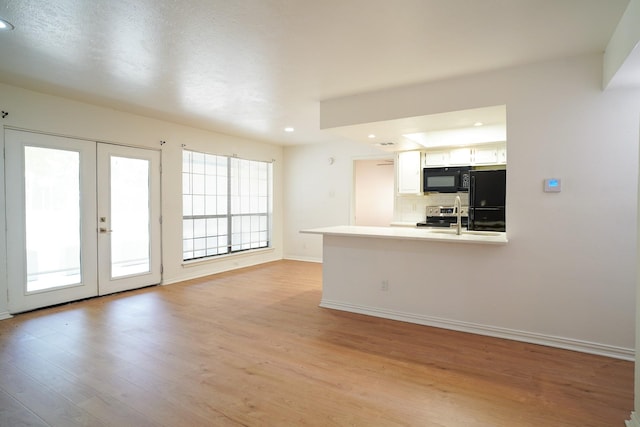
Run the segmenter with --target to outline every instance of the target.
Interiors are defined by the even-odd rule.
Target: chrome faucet
[[[456,233],[457,235],[461,235],[462,227],[461,220],[462,212],[461,199],[459,195],[457,195],[455,199],[454,206],[454,210],[456,214]]]

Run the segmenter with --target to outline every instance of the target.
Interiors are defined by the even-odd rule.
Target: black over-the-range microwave
[[[433,168],[424,168],[423,173],[423,192],[436,192],[447,193],[464,192],[469,190],[470,176],[471,167],[437,167]]]

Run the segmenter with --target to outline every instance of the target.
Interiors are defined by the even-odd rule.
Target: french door
[[[14,313],[65,302],[156,284],[161,281],[160,224],[160,153],[156,151],[13,130],[5,130],[5,155],[8,264],[9,310]]]
[[[160,155],[159,151],[99,143],[97,147],[98,257],[98,291],[100,295],[156,284],[161,281],[161,251],[160,238],[161,234],[160,195]]]

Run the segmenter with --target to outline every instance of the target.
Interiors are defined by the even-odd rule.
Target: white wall
[[[168,283],[254,264],[281,259],[283,251],[282,231],[283,199],[282,189],[283,151],[281,146],[252,141],[144,117],[30,91],[0,83],[0,109],[10,112],[6,119],[0,119],[0,125],[34,131],[142,147],[160,148],[160,140],[167,142],[162,148],[163,263],[164,267],[163,283]],[[241,254],[187,267],[182,266],[182,198],[181,193],[182,143],[189,149],[225,155],[236,154],[240,157],[256,160],[274,161],[274,191],[273,250],[254,255]],[[0,195],[0,263],[2,270],[0,277],[0,314],[6,312],[7,305],[6,258],[4,251],[6,245],[4,207],[5,199],[3,191]],[[4,147],[4,130],[0,135],[0,148]]]
[[[340,126],[494,105],[507,104],[508,175],[507,180],[507,229],[510,243],[499,251],[501,272],[480,271],[465,264],[465,256],[441,258],[441,275],[454,273],[457,280],[472,281],[477,274],[495,275],[495,281],[483,280],[481,307],[474,307],[475,318],[469,318],[455,306],[439,308],[452,321],[460,319],[470,322],[616,347],[632,352],[634,345],[637,189],[640,92],[613,90],[602,92],[602,55],[590,55],[513,68],[466,77],[326,101],[321,106],[323,127]],[[340,184],[326,178],[327,166],[315,158],[328,154],[327,149],[315,147],[285,148],[285,160],[296,162],[295,167],[288,165],[284,175],[287,181],[296,180],[295,188],[287,188],[285,247],[289,257],[321,254],[321,239],[308,240],[304,249],[295,230],[347,223],[348,195],[341,194],[329,203],[319,203],[318,196],[324,197]],[[563,191],[557,195],[542,192],[543,178],[557,177],[562,179]],[[333,174],[340,180],[349,180],[349,161],[345,160],[334,165]],[[354,147],[343,155],[357,156],[369,150],[364,145],[359,151]],[[314,191],[294,191],[310,185]],[[426,308],[420,315],[433,315]]]
[[[304,235],[299,233],[301,229],[340,224],[348,224],[352,215],[353,160],[372,156],[381,157],[381,152],[375,148],[354,142],[336,142],[334,143],[286,147],[284,155],[284,192],[286,196],[284,201],[285,241],[285,258],[312,261],[320,261],[322,257],[321,237],[316,235]],[[334,158],[333,164],[329,162],[329,158]]]

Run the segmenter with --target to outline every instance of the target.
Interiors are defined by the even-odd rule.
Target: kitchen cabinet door
[[[498,163],[502,164],[506,164],[507,162],[507,155],[506,144],[502,144],[498,146]]]
[[[448,164],[449,160],[449,151],[430,151],[425,153],[424,158],[424,167],[431,167],[444,166]]]
[[[471,148],[456,148],[449,151],[449,165],[456,166],[465,166],[471,164]]]
[[[498,153],[496,145],[492,145],[488,146],[478,147],[473,149],[473,165],[490,165],[498,163]]]
[[[398,153],[397,160],[397,174],[398,194],[417,194],[421,192],[421,155],[420,151],[408,151]]]

